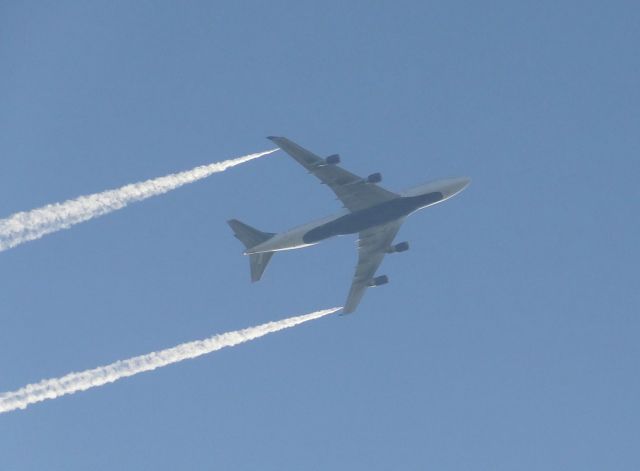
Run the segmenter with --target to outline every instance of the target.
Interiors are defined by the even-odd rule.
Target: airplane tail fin
[[[247,250],[269,239],[275,235],[274,233],[262,232],[235,219],[227,221],[234,233],[235,237],[243,243]],[[251,282],[259,281],[274,252],[263,252],[265,253],[250,254],[249,256],[251,275]]]

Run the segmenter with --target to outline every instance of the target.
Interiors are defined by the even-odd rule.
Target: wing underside
[[[349,293],[342,314],[348,314],[352,312],[356,309],[382,261],[392,243],[404,220],[404,218],[360,232],[358,243],[358,261],[355,273]]]
[[[369,183],[364,179],[334,164],[328,164],[326,159],[320,157],[286,138],[271,136],[270,139],[283,150],[324,183],[329,186],[347,209],[354,211],[372,206],[399,197],[394,193],[389,191],[374,183]]]

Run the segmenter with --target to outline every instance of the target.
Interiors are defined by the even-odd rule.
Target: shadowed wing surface
[[[369,283],[372,279],[391,245],[405,218],[403,218],[383,225],[371,228],[360,232],[358,243],[358,262],[348,297],[343,310],[342,314],[348,314],[354,311],[360,302]]]
[[[318,156],[286,138],[270,136],[269,139],[303,166],[311,173],[331,188],[347,209],[354,211],[372,206],[398,197],[398,195],[372,183],[366,183],[364,179],[333,164],[327,164],[325,159]]]

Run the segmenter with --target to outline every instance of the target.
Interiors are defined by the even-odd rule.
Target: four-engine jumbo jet
[[[339,214],[306,224],[279,234],[263,232],[253,228],[235,219],[228,221],[235,235],[246,247],[244,254],[250,257],[251,280],[259,281],[274,252],[300,248],[312,245],[334,236],[358,233],[358,262],[348,297],[343,310],[343,314],[351,313],[357,308],[366,288],[388,283],[387,275],[374,276],[386,253],[408,251],[409,242],[392,243],[406,216],[418,210],[443,201],[462,191],[470,182],[470,178],[457,178],[434,181],[397,194],[389,191],[378,185],[382,178],[380,173],[374,173],[365,178],[359,177],[339,167],[340,157],[336,154],[323,159],[284,137],[268,137],[276,144],[314,175],[330,187],[342,202],[345,209]]]

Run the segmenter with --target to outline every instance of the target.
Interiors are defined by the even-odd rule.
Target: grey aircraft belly
[[[254,282],[260,279],[273,254],[278,251],[296,249],[312,245],[335,236],[358,233],[358,262],[350,290],[342,314],[348,314],[355,310],[368,287],[379,286],[388,282],[387,275],[374,276],[386,253],[403,252],[409,249],[407,241],[393,245],[393,241],[406,216],[418,210],[441,202],[462,191],[470,182],[469,178],[454,178],[430,182],[399,193],[390,192],[378,185],[382,176],[377,172],[363,179],[337,166],[341,159],[336,154],[323,159],[284,137],[268,137],[275,143],[321,181],[332,189],[345,207],[342,213],[303,225],[279,234],[259,231],[235,219],[228,221],[235,235],[246,247],[245,255],[250,257],[251,278]]]

